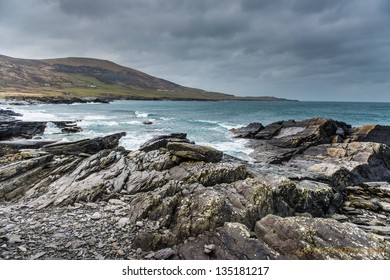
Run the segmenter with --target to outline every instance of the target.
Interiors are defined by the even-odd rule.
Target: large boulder
[[[206,232],[194,240],[190,240],[180,245],[179,254],[182,259],[193,260],[207,260],[211,259],[224,260],[266,260],[279,258],[279,254],[268,246],[265,242],[256,238],[245,225],[238,223],[225,223],[223,226],[216,229],[214,235],[210,232]]]
[[[294,155],[304,151],[311,146],[336,142],[341,142],[348,133],[350,126],[345,123],[329,119],[315,118],[297,122],[293,120],[274,122],[262,128],[257,124],[252,124],[244,128],[232,130],[242,137],[251,138],[250,145],[254,150],[250,155],[255,159],[261,162],[270,163],[281,163],[289,160]],[[254,131],[259,127],[258,131]]]
[[[348,137],[348,141],[351,142],[357,141],[360,142],[371,142],[382,143],[387,145],[390,146],[390,126],[376,125],[370,124],[372,125],[366,125],[359,127],[350,129],[350,136]]]
[[[390,258],[390,251],[381,238],[368,234],[362,230],[354,226],[331,219],[300,217],[290,217],[284,218],[273,215],[269,215],[256,223],[255,232],[259,239],[265,242],[282,256],[291,259],[362,259],[366,260],[377,259],[384,260]]]
[[[126,135],[125,131],[124,132],[116,133],[108,136],[91,139],[85,139],[73,142],[58,142],[53,144],[45,145],[42,149],[50,153],[55,154],[64,154],[77,155],[81,153],[88,154],[94,154],[102,150],[107,149],[112,149],[117,147],[119,142],[120,138]]]
[[[254,138],[256,134],[258,134],[263,128],[264,130],[264,126],[260,123],[254,122],[256,123],[250,123],[248,126],[239,128],[234,128],[230,130],[233,134],[235,138]]]
[[[170,152],[171,154],[175,155],[184,160],[196,161],[213,162],[218,162],[222,160],[223,152],[217,150],[211,147],[201,146],[193,144],[176,142],[170,142],[165,146]]]
[[[182,133],[171,133],[173,134],[163,135],[159,135],[154,137],[146,142],[140,146],[140,150],[145,152],[149,152],[155,150],[166,147],[167,143],[172,142],[179,142],[190,143],[190,141],[186,138],[188,134]]]
[[[293,167],[300,170],[319,174],[325,177],[337,191],[343,191],[347,185],[358,185],[363,182],[378,181],[383,181],[390,180],[390,148],[386,145],[377,143],[365,142],[354,142],[350,143],[343,143],[328,145],[330,144],[314,146],[308,149],[302,154],[295,157],[285,164],[286,166]]]

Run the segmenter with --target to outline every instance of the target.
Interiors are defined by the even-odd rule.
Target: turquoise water
[[[245,147],[246,140],[232,138],[229,129],[246,125],[251,122],[260,122],[265,125],[275,121],[291,119],[298,120],[315,117],[333,118],[357,126],[370,123],[377,123],[390,126],[390,103],[355,103],[333,102],[272,102],[238,101],[208,102],[204,101],[116,101],[109,104],[38,105],[32,106],[5,106],[23,114],[22,119],[51,121],[60,120],[79,120],[79,125],[84,129],[82,133],[71,135],[59,134],[59,130],[50,124],[43,138],[66,141],[77,140],[83,138],[100,136],[121,131],[127,132],[127,136],[121,140],[121,144],[128,149],[136,149],[141,144],[155,135],[176,132],[184,132],[188,134],[188,138],[199,144],[205,144],[210,145],[227,153],[244,158],[251,150]],[[153,125],[143,125],[144,120],[151,120]]]

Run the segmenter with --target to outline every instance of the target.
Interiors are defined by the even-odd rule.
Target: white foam
[[[254,161],[253,160],[249,155],[253,150],[253,149],[246,146],[248,140],[244,139],[237,139],[233,141],[217,142],[197,142],[196,144],[207,146],[210,146],[223,152],[230,155],[235,156],[244,160],[250,161]]]
[[[46,125],[46,127],[44,131],[44,133],[45,135],[60,134],[62,133],[61,129],[57,127],[54,123],[50,122],[49,121]]]
[[[136,117],[139,118],[146,118],[150,115],[148,113],[136,111],[135,114]]]
[[[161,120],[167,121],[174,120],[177,118],[166,117],[160,117],[160,121]]]
[[[129,121],[125,122],[126,124],[135,125],[139,125],[143,124],[142,121],[137,121],[133,120],[135,121]]]
[[[85,116],[81,119],[86,120],[104,120],[111,119],[110,117],[99,115],[89,115]]]
[[[33,110],[35,111],[19,109],[14,111],[23,115],[16,118],[23,121],[52,121],[61,120],[61,118],[60,117],[53,114],[49,113],[45,110]]]

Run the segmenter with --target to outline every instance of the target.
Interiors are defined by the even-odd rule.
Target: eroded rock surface
[[[240,131],[241,137],[248,137],[272,147],[265,156],[284,164],[271,164],[267,162],[249,163],[226,156],[221,152],[212,148],[196,145],[182,133],[158,136],[144,144],[138,151],[127,151],[117,145],[124,133],[67,143],[57,143],[14,150],[0,157],[0,259],[17,259],[57,258],[66,259],[331,259],[389,259],[389,238],[390,188],[387,182],[390,178],[389,147],[384,143],[353,141],[353,132],[345,123],[328,120],[314,119],[300,122],[280,122],[264,127],[256,124]],[[282,159],[281,150],[290,152]]]

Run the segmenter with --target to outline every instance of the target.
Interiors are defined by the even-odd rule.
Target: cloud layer
[[[22,1],[0,0],[0,53],[14,57],[35,58],[82,56],[108,59],[184,85],[239,95],[269,95],[306,100],[390,101],[390,2],[386,0],[271,0],[163,0],[26,0]]]

